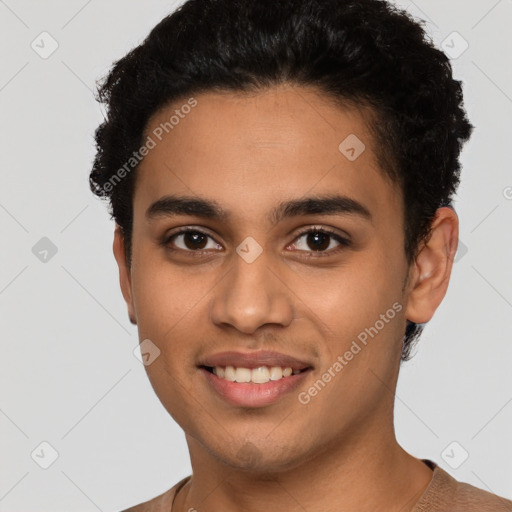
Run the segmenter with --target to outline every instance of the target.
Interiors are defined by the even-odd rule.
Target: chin
[[[256,477],[259,475],[264,479],[268,479],[269,475],[276,474],[289,470],[303,463],[307,455],[299,452],[300,445],[294,448],[290,446],[280,448],[276,446],[275,441],[268,439],[259,444],[255,441],[242,442],[236,451],[231,451],[234,447],[232,442],[224,451],[221,447],[216,447],[211,451],[217,459],[221,460],[224,464],[240,471],[250,473]]]

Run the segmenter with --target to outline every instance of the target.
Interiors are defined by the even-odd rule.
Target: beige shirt
[[[411,512],[512,512],[512,501],[506,499],[468,484],[459,482],[433,462],[428,460],[423,461],[433,469],[433,478],[415,505],[411,505]],[[190,480],[191,476],[187,476],[166,492],[149,501],[128,509],[122,512],[172,512],[172,506],[176,493]]]

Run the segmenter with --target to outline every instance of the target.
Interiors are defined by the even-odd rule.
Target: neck
[[[200,512],[212,512],[220,510],[231,512],[242,510],[249,512],[265,512],[277,506],[287,511],[321,510],[327,512],[378,512],[404,512],[411,509],[432,479],[432,471],[427,465],[405,452],[396,441],[393,429],[383,429],[381,424],[377,429],[353,429],[352,433],[344,432],[342,438],[336,438],[325,445],[313,455],[305,455],[285,470],[240,469],[221,461],[204,448],[197,440],[187,435],[194,476],[176,497],[173,512],[183,512],[194,509]]]

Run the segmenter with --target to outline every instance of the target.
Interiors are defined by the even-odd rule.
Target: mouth
[[[268,406],[289,396],[306,380],[313,369],[312,365],[283,354],[262,351],[255,353],[226,352],[212,356],[204,360],[198,365],[198,369],[204,377],[207,393],[211,393],[215,399],[219,399],[228,405],[246,408],[255,408]]]
[[[214,398],[241,407],[261,407],[269,405],[287,396],[302,383],[312,371],[314,367],[310,363],[285,354],[267,350],[249,352],[235,351],[222,352],[208,356],[198,362],[197,368],[204,377],[206,386],[209,393],[213,393]]]
[[[305,367],[301,369],[295,368],[288,366],[269,366],[263,365],[255,368],[241,367],[236,367],[231,365],[223,366],[210,366],[200,365],[201,368],[221,379],[229,382],[244,383],[248,383],[260,385],[270,382],[276,382],[305,372],[311,369],[311,367]]]

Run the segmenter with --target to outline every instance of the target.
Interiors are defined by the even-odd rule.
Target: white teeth
[[[238,368],[231,366],[222,367],[217,366],[213,368],[213,373],[220,378],[233,382],[237,382],[246,383],[250,382],[258,384],[266,383],[270,381],[274,381],[300,373],[300,370],[294,370],[290,367],[284,367],[284,368],[277,366],[270,367],[264,366],[252,369],[242,367]]]
[[[224,377],[225,379],[233,382],[236,380],[235,375],[235,368],[232,366],[227,366],[225,369],[225,373]],[[220,367],[216,367],[214,371],[218,369]]]
[[[251,374],[251,381],[255,383],[265,383],[269,381],[270,379],[270,372],[268,368],[266,367],[260,367],[258,368],[252,369]]]
[[[252,372],[250,369],[244,368],[237,368],[235,372],[235,378],[236,382],[251,382]]]
[[[280,367],[275,366],[270,368],[270,380],[280,380],[283,376],[283,371],[281,367]]]

